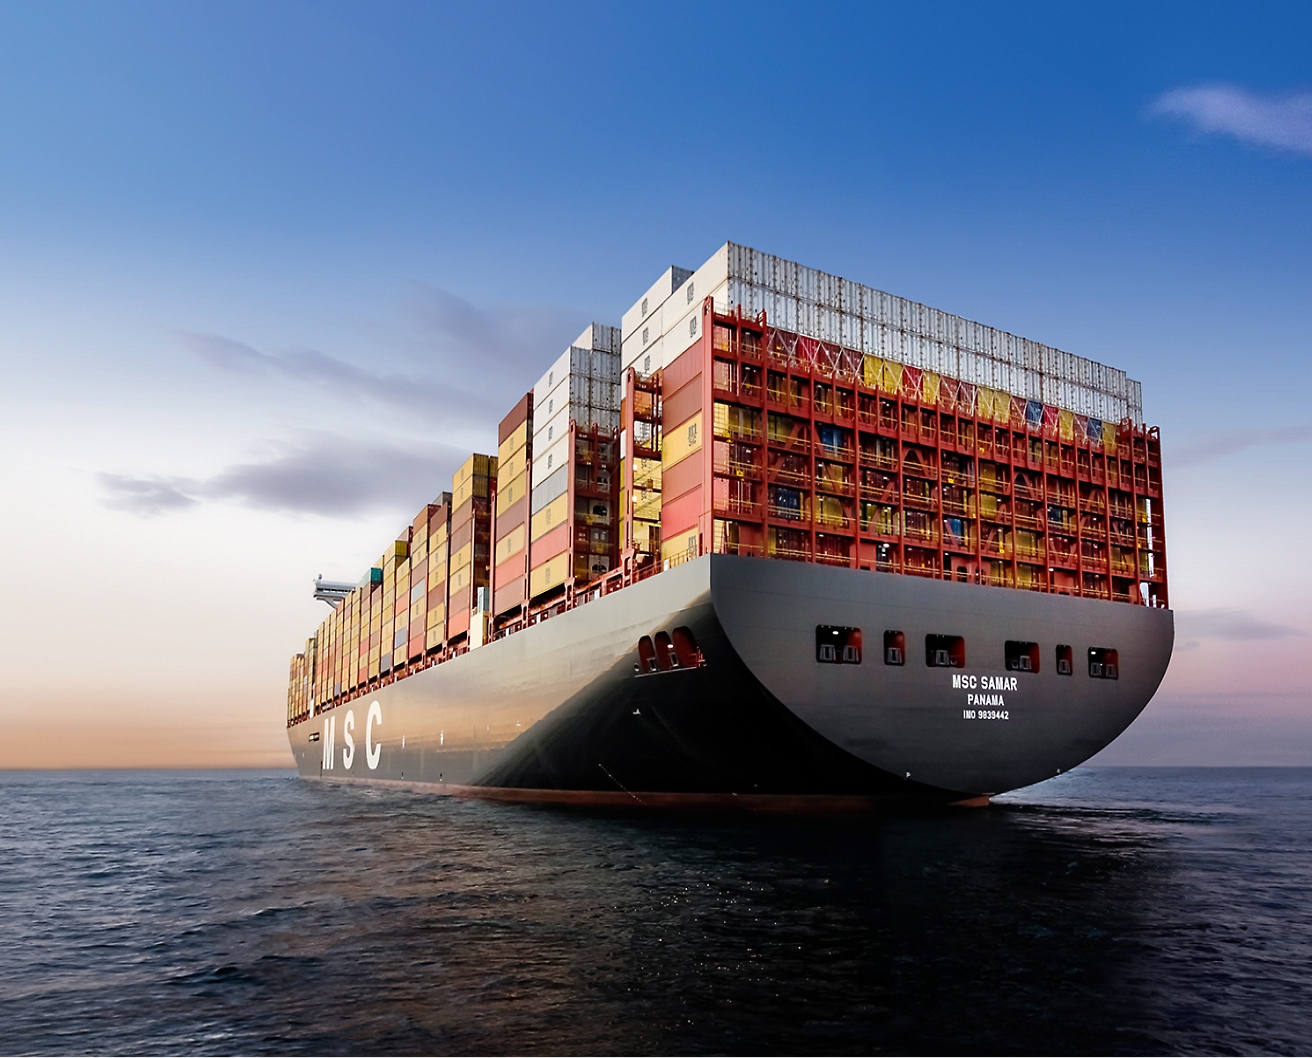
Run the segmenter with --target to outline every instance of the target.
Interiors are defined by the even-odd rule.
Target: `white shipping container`
[[[639,326],[648,321],[650,317],[691,274],[691,270],[677,266],[673,266],[664,272],[658,280],[622,316],[621,330],[623,339],[635,332]]]
[[[594,379],[590,380],[589,389],[589,405],[592,409],[600,411],[618,412],[620,401],[620,388],[618,382],[608,379]]]
[[[857,351],[864,351],[864,331],[861,318],[853,314],[844,313],[840,315],[840,336],[839,343],[846,348]]]
[[[1030,400],[1043,401],[1042,373],[1031,368],[1025,368],[1026,390],[1025,396]]]
[[[775,314],[773,321],[778,328],[796,333],[799,327],[798,301],[795,296],[783,294],[776,294],[774,302]]]
[[[817,272],[817,302],[823,308],[837,311],[841,310],[841,282],[837,277],[824,272]]]
[[[636,368],[640,374],[648,375],[663,364],[663,338],[659,338],[645,347],[638,341],[626,342],[625,349],[622,359],[622,367],[621,374],[630,367]]]
[[[1060,380],[1051,375],[1045,374],[1041,378],[1041,400],[1047,404],[1061,407],[1060,386]]]
[[[822,304],[817,309],[817,318],[818,326],[814,336],[825,342],[837,344],[840,339],[841,330],[838,318],[839,312]]]
[[[814,304],[818,302],[819,294],[819,273],[815,269],[798,264],[797,273],[797,282],[798,286],[797,295],[800,300]]]
[[[569,451],[568,417],[560,421],[553,420],[553,440],[547,443],[539,450],[536,439],[532,471],[532,481],[535,487],[540,481],[545,480],[567,463]]]
[[[863,311],[863,302],[860,284],[844,279],[840,279],[840,308],[846,314],[860,317]]]
[[[535,483],[532,489],[530,503],[530,514],[536,514],[544,507],[568,490],[568,465],[565,464],[544,477],[539,483]]]
[[[980,384],[979,366],[980,358],[975,352],[963,349],[958,355],[958,368],[957,377],[962,381],[976,385]]]
[[[621,336],[619,328],[594,322],[588,326],[572,344],[572,347],[592,351],[599,350],[618,353],[620,346]]]

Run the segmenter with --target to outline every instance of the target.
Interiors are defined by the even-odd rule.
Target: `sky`
[[[587,322],[617,320],[670,263],[694,268],[731,239],[1117,366],[1143,382],[1146,420],[1162,427],[1169,576],[1179,635],[1170,671],[1146,713],[1097,761],[1124,764],[1312,764],[1311,490],[1312,410],[1312,9],[1300,4],[753,4],[45,3],[0,5],[0,583],[0,767],[276,765],[290,763],[284,728],[287,662],[327,613],[309,594],[313,577],[355,580],[471,450],[493,451],[497,421]]]

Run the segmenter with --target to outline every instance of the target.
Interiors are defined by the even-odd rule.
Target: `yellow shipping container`
[[[504,464],[508,458],[526,447],[528,432],[528,424],[527,420],[517,427],[498,447],[498,462]]]
[[[431,629],[445,623],[446,609],[445,604],[440,604],[429,610],[427,614],[427,627]]]
[[[531,571],[529,587],[530,596],[536,596],[557,586],[563,584],[569,572],[569,555],[567,551],[559,554]]]
[[[694,528],[688,531],[677,533],[673,538],[662,540],[661,549],[661,556],[663,561],[681,562],[691,557],[696,557],[698,549],[698,531]]]
[[[471,541],[462,547],[452,555],[449,568],[454,575],[455,571],[461,570],[469,566],[472,560],[473,542]]]
[[[503,487],[499,482],[496,503],[496,511],[499,516],[524,497],[527,491],[527,474],[522,472],[513,479],[508,481]]]
[[[526,525],[520,524],[512,529],[507,535],[497,542],[495,550],[495,563],[499,565],[520,552],[524,549],[526,536]]]
[[[471,455],[457,471],[453,477],[453,491],[455,486],[475,476],[487,477],[496,473],[496,457],[476,453]],[[453,506],[459,506],[458,501]]]
[[[902,381],[903,365],[894,361],[882,360],[882,365],[880,389],[887,394],[896,395],[900,392]]]
[[[530,524],[530,540],[536,541],[548,532],[567,521],[569,510],[569,500],[568,493],[564,493],[559,497],[533,515]]]
[[[866,353],[863,357],[862,372],[864,384],[873,389],[879,389],[882,377],[882,360],[878,357]]]
[[[509,482],[527,470],[527,450],[521,450],[506,458],[498,460],[497,478],[499,491],[503,483]]]
[[[702,412],[699,411],[691,417],[672,429],[666,432],[662,440],[662,467],[668,468],[702,448]]]
[[[458,484],[453,484],[453,509],[457,510],[472,498],[477,497],[487,497],[489,493],[490,478],[486,476],[473,476]]]
[[[1102,425],[1102,440],[1104,448],[1107,453],[1115,452],[1117,447],[1117,425],[1111,422],[1104,421]]]
[[[929,404],[937,404],[939,400],[941,381],[941,376],[928,370],[922,373],[922,402]]]

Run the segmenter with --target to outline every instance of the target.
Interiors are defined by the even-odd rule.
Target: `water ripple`
[[[1305,839],[1312,773],[1305,770],[1083,770],[1001,800],[991,809],[841,822],[691,820],[464,803],[403,792],[305,783],[285,773],[4,774],[0,927],[7,942],[0,966],[0,1049],[6,1053],[747,1053],[1011,1052],[1016,1053],[1306,1053],[1311,1050],[1312,854]]]

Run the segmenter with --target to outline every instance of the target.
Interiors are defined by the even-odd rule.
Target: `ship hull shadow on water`
[[[505,800],[663,808],[729,808],[753,811],[864,810],[903,802],[986,803],[987,797],[1068,771],[1106,746],[1132,722],[1156,691],[1169,663],[1174,633],[1171,611],[1104,601],[807,564],[717,554],[704,556],[329,709],[289,729],[289,740],[302,777],[411,785],[442,793]],[[639,642],[686,628],[699,656],[667,669],[643,662]],[[817,661],[817,628],[859,629],[860,662],[828,664]],[[928,666],[926,636],[961,637],[966,657],[952,667]],[[1038,643],[1039,672],[1007,670],[1005,641]],[[1117,650],[1118,679],[1091,678],[1085,660],[1090,647]],[[904,665],[885,664],[884,633],[902,632]],[[1071,647],[1072,672],[1057,672],[1057,645]]]

